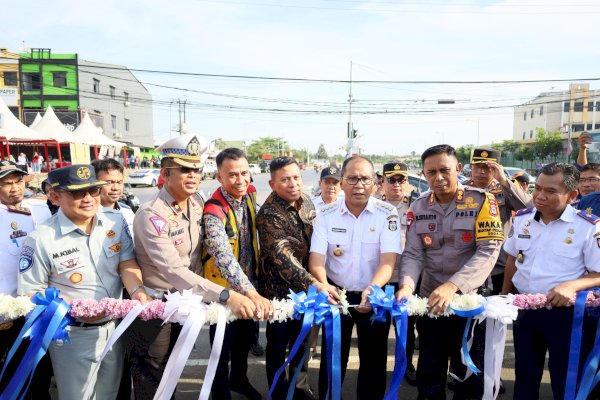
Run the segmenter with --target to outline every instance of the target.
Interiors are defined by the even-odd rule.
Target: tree
[[[273,157],[277,157],[281,155],[286,151],[290,151],[290,147],[288,143],[283,138],[263,137],[253,141],[247,149],[247,157],[250,162],[259,162],[263,154],[268,154]]]
[[[563,150],[562,145],[562,141],[560,132],[547,132],[541,128],[536,128],[536,138],[534,146],[535,151],[536,155],[541,159],[539,160],[544,160],[550,157],[555,161],[558,154],[560,154]]]
[[[465,164],[469,163],[471,158],[471,156],[473,149],[473,145],[467,145],[456,148],[456,151],[457,157],[460,163]]]
[[[328,154],[323,144],[320,144],[318,149],[316,153],[315,154],[315,158],[318,159],[323,160],[327,160],[328,158]]]

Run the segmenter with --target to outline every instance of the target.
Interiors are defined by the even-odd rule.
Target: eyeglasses
[[[175,169],[179,170],[182,174],[188,174],[193,173],[198,174],[202,171],[201,170],[200,168],[193,168],[181,166],[176,166],[178,167],[166,167],[169,169]]]
[[[595,184],[599,182],[600,180],[600,178],[590,177],[592,178],[580,178],[579,183],[588,183]]]
[[[371,177],[363,177],[349,176],[342,178],[350,185],[355,185],[360,181],[364,186],[371,185],[374,181],[375,180]]]
[[[0,182],[0,187],[7,187],[15,185],[19,185],[24,183],[24,180],[22,179],[18,179],[20,180],[12,181],[8,181]]]
[[[400,184],[406,182],[407,178],[403,177],[404,178],[399,178],[387,177],[386,179],[387,183],[393,185],[397,183]]]
[[[80,190],[72,190],[74,191],[66,190],[60,190],[60,192],[68,193],[74,200],[80,200],[86,197],[88,193],[91,197],[97,197],[100,195],[102,188],[99,186],[89,188]]]

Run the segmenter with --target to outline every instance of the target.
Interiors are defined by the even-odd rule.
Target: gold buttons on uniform
[[[570,244],[574,241],[572,239],[571,237],[567,237],[564,241],[565,243]]]

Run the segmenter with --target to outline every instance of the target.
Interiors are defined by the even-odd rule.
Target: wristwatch
[[[224,305],[226,304],[230,297],[229,289],[225,288],[226,289],[223,289],[219,295],[219,303],[223,304]]]

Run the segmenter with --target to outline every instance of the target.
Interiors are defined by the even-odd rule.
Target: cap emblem
[[[186,149],[190,156],[196,156],[199,154],[200,148],[200,144],[195,135],[190,141],[187,146]]]
[[[401,168],[399,164],[395,164],[394,169],[396,171],[402,170],[401,169]]]
[[[484,150],[484,151],[481,152],[481,157],[486,158],[487,158],[489,154],[488,152]]]
[[[76,173],[77,175],[80,179],[89,179],[91,176],[90,169],[87,167],[81,167],[79,168],[78,168]]]

